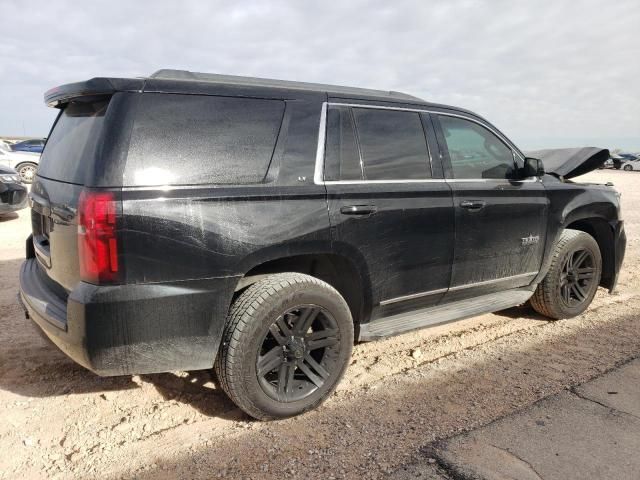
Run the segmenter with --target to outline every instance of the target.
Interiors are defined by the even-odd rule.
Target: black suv
[[[575,316],[587,308],[599,285],[613,290],[626,246],[617,192],[609,186],[574,183],[567,178],[599,166],[608,156],[608,151],[539,152],[549,158],[546,175],[539,159],[528,158],[493,125],[469,111],[430,103],[402,93],[165,70],[143,79],[98,78],[53,89],[45,94],[46,103],[61,110],[49,136],[30,195],[33,232],[26,245],[26,260],[20,273],[21,298],[29,317],[72,359],[101,376],[215,368],[221,385],[237,405],[255,418],[270,419],[295,415],[315,407],[331,394],[348,364],[354,341],[370,340],[531,302],[540,313],[556,319]]]

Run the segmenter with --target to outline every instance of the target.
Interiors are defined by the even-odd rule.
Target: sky
[[[0,135],[46,136],[57,112],[43,105],[43,93],[54,86],[99,76],[132,77],[149,75],[161,67],[402,91],[433,102],[469,108],[490,120],[522,149],[588,146],[640,151],[640,0],[529,0],[338,1],[164,1],[100,1],[0,0],[1,33],[0,50]]]

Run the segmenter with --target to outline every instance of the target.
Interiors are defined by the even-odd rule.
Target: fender
[[[541,269],[531,285],[534,289],[540,281],[544,278],[550,268],[554,247],[558,241],[563,230],[577,223],[583,224],[598,221],[606,224],[612,235],[610,248],[616,248],[613,244],[613,234],[619,221],[617,208],[619,194],[609,187],[598,185],[588,185],[570,182],[562,182],[551,176],[545,176],[544,181],[550,203],[546,245]],[[604,257],[609,254],[603,253],[603,264],[610,259]],[[605,240],[600,239],[599,244]],[[612,258],[616,258],[613,252]]]

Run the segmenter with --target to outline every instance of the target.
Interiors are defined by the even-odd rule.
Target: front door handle
[[[464,200],[460,203],[460,207],[470,210],[480,210],[485,207],[486,203],[485,201],[479,200]]]
[[[342,206],[340,209],[340,213],[344,215],[371,216],[377,212],[377,207],[374,205],[350,205],[348,206]]]

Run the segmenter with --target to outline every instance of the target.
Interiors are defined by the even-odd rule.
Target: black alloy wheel
[[[351,312],[345,300],[335,288],[320,279],[302,273],[286,272],[271,275],[254,283],[239,294],[231,305],[215,364],[215,369],[221,386],[231,399],[245,412],[257,419],[270,420],[294,416],[316,408],[332,394],[349,364],[354,340],[354,327]]]
[[[301,305],[289,309],[272,324],[264,338],[256,363],[256,370],[260,384],[267,395],[280,402],[294,402],[307,397],[323,385],[335,370],[342,368],[338,362],[340,345],[339,338],[340,332],[336,321],[326,309],[316,305]]]
[[[580,248],[568,254],[562,270],[561,281],[559,286],[561,299],[568,307],[573,308],[579,305],[587,299],[591,290],[595,272],[595,261],[593,256],[589,250]]]
[[[574,317],[585,311],[591,303],[599,286],[602,273],[602,257],[598,243],[592,236],[585,232],[571,229],[565,229],[556,243],[546,275],[538,285],[530,301],[531,306],[539,313],[553,319],[561,319]]]

